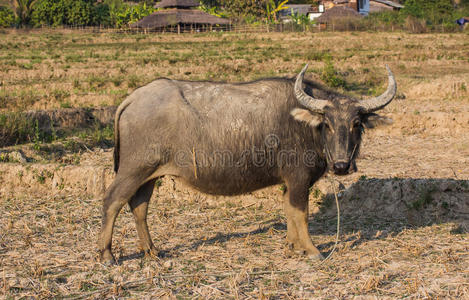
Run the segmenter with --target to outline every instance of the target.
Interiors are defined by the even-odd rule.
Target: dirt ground
[[[33,143],[2,148],[0,153],[15,158],[0,164],[0,296],[7,298],[98,298],[237,299],[469,299],[469,94],[466,87],[469,83],[469,45],[461,35],[399,35],[410,51],[422,51],[447,39],[447,45],[459,45],[450,58],[437,59],[437,55],[419,63],[410,58],[403,69],[394,61],[401,96],[382,112],[394,120],[394,124],[382,129],[366,132],[358,164],[358,172],[346,177],[334,177],[340,184],[339,198],[341,210],[340,240],[330,260],[318,265],[299,255],[288,251],[284,243],[286,231],[281,188],[277,186],[239,197],[215,197],[198,193],[167,177],[154,192],[149,210],[149,226],[155,245],[161,250],[159,258],[144,257],[138,250],[137,236],[132,215],[127,207],[119,214],[114,233],[113,250],[120,262],[119,266],[105,267],[97,262],[96,242],[101,220],[101,196],[112,180],[112,147],[79,146],[76,151],[64,150],[64,154],[53,156],[42,148],[56,149],[80,138],[76,137],[43,145],[39,152]],[[310,231],[313,241],[325,256],[334,248],[337,218],[330,181],[325,177],[311,191]],[[357,43],[360,37],[344,34],[317,36],[326,44],[336,40]],[[399,36],[364,33],[368,39],[376,39],[378,43]],[[393,49],[380,48],[373,55],[387,56]],[[272,34],[270,38],[276,42],[283,37]],[[13,70],[15,76],[22,76],[20,72]],[[303,37],[294,37],[295,43]],[[417,68],[412,76],[411,68]]]

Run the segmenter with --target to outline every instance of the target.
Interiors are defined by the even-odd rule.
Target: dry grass
[[[321,266],[312,265],[308,260],[284,251],[285,222],[280,203],[268,197],[249,200],[247,203],[239,200],[209,201],[203,197],[176,192],[154,196],[150,210],[152,232],[163,257],[159,259],[144,258],[137,251],[136,235],[131,214],[127,209],[118,220],[115,232],[114,252],[120,257],[121,266],[106,268],[95,262],[95,242],[100,222],[100,201],[77,197],[22,198],[4,200],[1,207],[4,212],[0,225],[3,229],[1,255],[3,270],[3,292],[13,297],[34,296],[42,298],[70,296],[87,298],[116,297],[157,297],[239,299],[253,298],[274,299],[290,297],[297,298],[315,298],[348,297],[363,295],[386,297],[436,298],[441,297],[460,299],[469,292],[467,284],[468,250],[467,235],[455,232],[456,225],[449,223],[413,227],[405,223],[360,217],[344,218],[342,240],[332,260]],[[310,230],[321,251],[327,253],[333,247],[335,219],[318,217],[311,221]]]
[[[346,81],[350,92],[363,95],[379,93],[384,87],[384,64],[388,63],[396,73],[402,95],[413,100],[467,100],[469,81],[468,76],[469,62],[466,54],[469,48],[466,34],[437,34],[415,35],[403,33],[278,33],[251,35],[235,34],[163,35],[87,34],[70,31],[33,31],[27,32],[7,31],[2,36],[0,63],[0,109],[7,110],[41,109],[63,107],[86,107],[118,104],[132,90],[159,77],[169,77],[178,79],[244,81],[261,77],[294,75],[306,61],[311,64],[311,71],[320,74],[326,57],[330,57],[337,70]]]
[[[116,222],[114,251],[122,263],[118,266],[107,268],[97,263],[95,243],[100,226],[102,189],[112,178],[110,149],[98,146],[99,131],[90,134],[94,139],[79,135],[47,144],[43,143],[11,147],[2,151],[21,150],[32,163],[0,163],[0,295],[6,298],[100,298],[104,297],[230,299],[306,299],[357,298],[464,299],[469,293],[469,255],[467,205],[469,170],[469,120],[467,114],[469,67],[467,34],[344,33],[240,35],[236,34],[184,35],[90,35],[70,31],[28,32],[7,31],[1,34],[0,57],[0,108],[3,112],[43,108],[100,106],[117,104],[136,87],[160,76],[183,79],[246,80],[267,76],[293,75],[308,61],[318,78],[329,55],[339,76],[346,81],[345,91],[356,95],[377,94],[385,88],[384,64],[388,63],[395,72],[399,85],[399,97],[383,112],[397,121],[388,129],[367,133],[358,165],[359,172],[342,179],[347,188],[360,181],[362,189],[375,188],[379,197],[367,196],[362,202],[386,211],[381,201],[393,189],[392,180],[407,179],[410,183],[405,194],[411,206],[406,211],[399,211],[399,217],[408,213],[407,218],[383,217],[370,209],[368,215],[350,208],[353,202],[343,202],[349,208],[342,220],[341,242],[331,261],[319,266],[284,249],[286,227],[278,187],[236,198],[210,197],[182,189],[167,179],[153,197],[149,210],[150,230],[161,255],[159,259],[142,257],[139,253],[134,221],[127,207]],[[321,213],[310,219],[310,234],[325,255],[333,248],[336,219],[328,202],[323,200]],[[444,198],[460,210],[444,218],[435,210]],[[429,184],[412,191],[412,182],[419,183],[422,177],[442,184],[438,192]],[[320,181],[311,196],[312,203],[328,192],[328,185]],[[456,178],[461,187],[456,191],[443,186],[446,178]],[[431,208],[424,207],[434,197]]]

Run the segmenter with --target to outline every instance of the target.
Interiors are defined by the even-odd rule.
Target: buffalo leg
[[[148,205],[152,194],[154,189],[156,179],[148,182],[141,186],[137,192],[132,198],[129,203],[132,212],[136,223],[137,232],[139,237],[141,249],[147,254],[153,256],[157,256],[157,251],[153,244],[148,228],[147,221],[147,217]]]
[[[295,248],[304,250],[306,254],[316,260],[319,260],[323,258],[320,252],[312,243],[308,230],[308,192],[307,185],[300,186],[300,185],[287,185],[287,196],[285,200],[285,211],[287,218],[287,242],[292,243]]]
[[[299,244],[297,228],[293,218],[289,216],[293,213],[292,208],[289,200],[289,196],[287,192],[284,196],[284,210],[287,216],[287,234],[286,238],[288,246],[292,248],[298,248],[300,244]]]
[[[137,172],[127,173],[118,172],[113,182],[106,192],[103,202],[103,208],[102,227],[98,243],[98,249],[100,252],[100,261],[107,264],[112,264],[116,263],[111,250],[113,229],[116,218],[123,206],[130,201],[145,180],[151,173],[145,174],[146,172],[142,170],[136,170]]]

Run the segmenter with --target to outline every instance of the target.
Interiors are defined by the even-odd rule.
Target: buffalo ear
[[[308,123],[311,127],[316,127],[320,125],[323,119],[322,115],[313,113],[308,110],[298,108],[294,108],[290,113],[294,118],[294,119],[299,121]]]
[[[362,117],[362,123],[364,127],[370,129],[378,127],[384,125],[389,125],[393,123],[392,119],[373,113],[369,113],[371,114],[367,114]]]

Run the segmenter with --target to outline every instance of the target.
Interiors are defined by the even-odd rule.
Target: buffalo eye
[[[359,128],[361,125],[360,119],[359,121],[358,119],[354,121],[353,124],[353,128]]]

